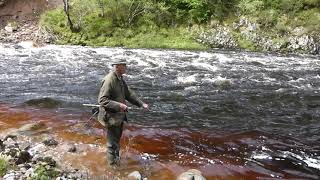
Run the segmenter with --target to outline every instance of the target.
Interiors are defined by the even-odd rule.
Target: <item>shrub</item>
[[[305,5],[312,7],[320,7],[320,0],[304,0],[303,4],[304,2],[304,6]]]
[[[5,155],[0,154],[0,177],[3,177],[6,173],[9,167],[8,159],[9,158]]]
[[[307,10],[301,12],[297,14],[297,19],[298,19],[295,25],[296,26],[302,26],[306,27],[309,31],[318,31],[320,28],[320,14],[319,9],[315,8]]]
[[[277,25],[277,23],[279,12],[275,11],[277,10],[269,9],[271,10],[267,10],[261,11],[258,19],[257,22],[263,26],[263,27],[268,28],[273,27],[276,23]]]
[[[294,13],[302,9],[303,9],[303,1],[301,0],[293,0],[295,1],[289,0],[281,0],[279,5],[281,9],[282,10],[286,13]]]
[[[34,176],[32,176],[31,180],[49,180],[57,178],[60,174],[60,173],[57,169],[50,167],[51,168],[46,168],[46,167],[42,165],[38,165],[35,170],[35,172]]]
[[[241,12],[245,14],[255,14],[264,9],[264,1],[262,0],[244,0],[240,1],[238,5],[237,5]]]

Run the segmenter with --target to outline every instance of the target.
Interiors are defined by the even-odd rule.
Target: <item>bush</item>
[[[259,19],[256,21],[264,27],[266,28],[270,28],[276,25],[277,23],[278,18],[279,14],[280,13],[272,9],[268,10],[265,10],[260,12]]]
[[[286,13],[291,13],[291,14],[301,10],[301,8],[302,10],[304,6],[303,4],[303,0],[294,0],[296,1],[288,0],[281,0],[279,5],[281,9],[282,10]]]
[[[290,31],[289,20],[288,18],[285,14],[283,15],[280,17],[279,17],[275,26],[275,30],[281,35],[285,35],[286,33]]]
[[[303,26],[309,30],[310,31],[318,31],[320,28],[320,14],[319,9],[315,8],[307,10],[301,12],[297,14],[297,19],[295,26]]]
[[[240,10],[243,14],[255,14],[264,9],[264,1],[262,0],[244,0],[240,1],[238,5],[237,5]]]
[[[320,5],[320,0],[304,0],[303,4],[304,2],[304,5],[312,7],[318,7],[319,9]]]
[[[67,23],[65,14],[61,8],[60,8],[50,11],[47,12],[41,16],[40,21],[40,26],[44,28],[48,31],[53,33],[54,34],[58,34],[68,28],[66,26],[66,22]]]

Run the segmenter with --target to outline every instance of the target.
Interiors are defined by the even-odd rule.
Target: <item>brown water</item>
[[[84,122],[89,118],[89,114],[85,113],[81,115],[81,119],[77,120],[78,116],[73,117],[73,115],[67,114],[57,116],[55,112],[46,109],[25,107],[13,107],[7,104],[0,104],[0,123],[1,121],[0,131],[4,133],[20,127],[25,124],[31,123],[36,121],[45,123],[47,131],[41,130],[40,132],[36,131],[30,137],[35,137],[44,134],[49,134],[55,137],[60,141],[77,144],[81,144],[80,153],[72,154],[65,154],[62,158],[65,163],[77,168],[83,169],[87,169],[90,173],[92,177],[108,177],[108,171],[113,171],[106,167],[105,150],[105,136],[103,128],[96,122],[92,122],[90,129],[83,127]],[[134,170],[138,170],[151,179],[175,179],[181,173],[193,167],[197,168],[190,163],[186,163],[179,165],[179,161],[191,162],[195,159],[192,155],[183,157],[175,157],[174,144],[171,139],[165,136],[165,132],[161,132],[164,137],[161,138],[151,135],[156,133],[157,129],[146,129],[128,124],[124,131],[121,143],[122,150],[121,151],[121,166],[118,173],[114,174],[123,177]],[[209,179],[214,177],[210,173],[213,169],[204,166],[201,170]],[[200,134],[193,137],[202,139]],[[60,118],[62,118],[68,119],[67,123]],[[148,134],[146,137],[144,134]],[[211,157],[205,157],[209,159]]]
[[[78,154],[66,155],[62,158],[67,164],[88,170],[94,176],[103,176],[107,173],[105,155],[105,138],[103,129],[96,123],[87,129],[81,127],[90,116],[91,109],[81,105],[85,103],[96,103],[101,78],[111,69],[111,63],[119,58],[127,58],[129,70],[125,78],[129,84],[143,100],[150,104],[151,112],[145,112],[135,107],[128,113],[129,121],[126,125],[121,143],[122,166],[119,172],[121,177],[134,170],[139,170],[150,179],[174,179],[182,172],[192,168],[199,169],[207,179],[320,179],[320,173],[320,60],[319,56],[283,56],[268,54],[227,51],[202,52],[107,48],[95,48],[71,46],[48,46],[40,48],[23,47],[19,45],[0,45],[0,118],[1,132],[30,122],[39,121],[45,122],[47,128],[33,135],[50,134],[56,136],[60,142],[76,143],[80,150]]]
[[[247,155],[253,151],[264,150],[260,146],[269,141],[275,148],[269,145],[270,151],[276,151],[284,144],[274,139],[270,139],[262,133],[254,131],[245,133],[235,134],[201,133],[189,132],[184,129],[173,129],[147,128],[131,124],[127,124],[121,142],[121,151],[122,163],[120,168],[116,173],[106,167],[105,150],[105,137],[103,129],[97,122],[93,122],[88,130],[82,126],[89,117],[88,113],[81,114],[81,119],[78,115],[66,114],[61,114],[57,115],[55,111],[40,108],[28,107],[13,107],[7,104],[0,104],[0,120],[1,124],[0,128],[1,132],[5,132],[12,128],[17,128],[25,124],[37,121],[44,122],[48,131],[36,132],[30,137],[45,134],[54,136],[61,142],[80,144],[80,152],[73,154],[67,153],[62,157],[63,163],[68,164],[76,168],[85,169],[89,171],[92,177],[110,177],[110,172],[117,176],[124,177],[129,173],[135,170],[138,170],[150,179],[174,179],[181,173],[191,168],[199,169],[207,179],[241,179],[272,178],[303,178],[316,179],[318,172],[304,165],[298,166],[301,161],[293,156],[290,158],[277,156],[275,152],[273,157],[268,158],[259,163],[259,159],[254,159]]]

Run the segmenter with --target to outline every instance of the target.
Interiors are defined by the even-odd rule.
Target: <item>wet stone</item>
[[[8,156],[10,156],[14,158],[14,157],[18,157],[16,156],[18,155],[20,150],[17,148],[12,148],[10,149],[5,149],[5,152],[4,153]]]
[[[51,138],[49,139],[47,139],[42,142],[44,144],[47,146],[57,146],[58,144],[58,143],[55,139]]]
[[[6,147],[16,147],[18,145],[16,141],[15,142],[16,138],[7,137],[9,138],[6,137],[3,143]]]
[[[30,149],[31,146],[28,142],[24,143],[26,142],[21,142],[23,143],[19,145],[19,148],[22,150],[26,150]]]
[[[77,150],[75,146],[70,146],[68,150],[68,152],[76,152]]]
[[[18,156],[16,162],[16,164],[20,164],[28,162],[32,159],[32,156],[28,153],[30,152],[25,151],[21,151]]]
[[[34,169],[33,168],[29,168],[25,173],[25,176],[28,177],[32,177],[34,174]]]
[[[55,167],[56,166],[56,162],[53,158],[49,157],[45,157],[43,158],[38,158],[37,162],[38,161],[39,162],[43,162],[49,165],[50,166]]]
[[[3,151],[5,147],[2,140],[0,138],[0,151]]]
[[[16,178],[16,176],[14,172],[10,173],[9,173],[4,176],[3,177],[4,180],[15,180]]]
[[[142,177],[140,173],[141,172],[135,171],[133,172],[128,175],[128,179],[131,180],[142,180]]]

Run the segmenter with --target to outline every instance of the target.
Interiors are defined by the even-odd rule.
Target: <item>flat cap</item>
[[[120,59],[116,60],[116,61],[112,63],[112,66],[117,65],[121,65],[119,64],[126,65],[127,63],[125,59]]]

